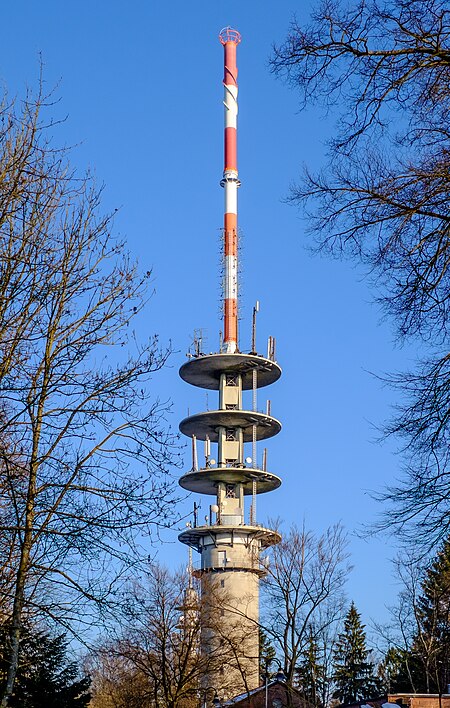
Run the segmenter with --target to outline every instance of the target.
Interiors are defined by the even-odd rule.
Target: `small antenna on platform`
[[[203,329],[199,328],[194,330],[193,336],[193,340],[192,344],[194,352],[193,356],[197,357],[201,356],[203,352],[203,342],[204,338]]]
[[[196,528],[198,524],[198,509],[200,508],[198,504],[195,502],[194,501],[193,508],[193,516],[194,528]]]
[[[253,412],[257,412],[257,370],[255,367],[252,372],[252,406]],[[252,427],[252,452],[253,466],[256,467],[257,465],[257,426],[254,424]],[[253,507],[253,501],[252,503],[252,509]]]
[[[252,337],[251,352],[252,354],[256,354],[256,316],[259,311],[260,308],[260,304],[258,300],[257,300],[254,307],[253,306],[252,327]]]
[[[256,523],[256,501],[257,487],[257,483],[255,479],[253,479],[252,484],[252,500],[250,510],[250,525],[255,525]]]
[[[193,568],[192,553],[192,549],[190,546],[188,549],[188,588],[191,590],[193,586],[192,577],[193,579]]]
[[[198,465],[197,444],[197,440],[195,435],[192,435],[192,471],[196,472],[197,470],[198,472]]]
[[[275,338],[271,336],[270,335],[268,339],[267,358],[273,361],[275,361]]]
[[[210,465],[210,441],[209,436],[206,436],[204,447],[205,463],[205,467],[209,467]]]

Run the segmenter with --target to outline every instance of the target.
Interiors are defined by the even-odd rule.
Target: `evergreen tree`
[[[427,571],[422,586],[422,594],[419,601],[419,613],[421,621],[421,633],[416,639],[414,650],[421,658],[427,674],[427,690],[438,693],[446,692],[446,687],[450,680],[449,666],[450,652],[450,542],[448,538]]]
[[[400,672],[403,671],[405,660],[405,651],[396,647],[389,647],[383,659],[379,664],[378,671],[384,692],[389,693],[393,693],[392,688]]]
[[[324,686],[325,674],[318,645],[312,629],[310,628],[307,647],[296,670],[296,676],[298,687],[306,701],[317,708],[323,708],[322,696],[324,695]]]
[[[409,691],[429,693],[445,693],[450,679],[450,539],[447,539],[439,552],[426,571],[422,583],[420,596],[413,608],[417,624],[417,629],[409,651],[403,652],[402,660],[392,681],[392,688],[396,691]]]
[[[78,678],[78,667],[76,663],[68,660],[67,655],[67,642],[64,635],[53,636],[49,633],[32,628],[28,628],[23,632],[20,643],[20,657],[17,676],[13,696],[9,704],[14,708],[84,708],[89,704],[90,696],[88,691],[90,683],[89,677]],[[4,624],[0,630],[0,688],[4,687],[6,672],[5,647],[8,635],[8,627]]]
[[[374,674],[374,665],[369,659],[371,651],[366,648],[366,637],[362,621],[353,601],[344,621],[344,631],[339,634],[334,655],[334,679],[336,687],[333,696],[342,703],[351,703],[375,697],[380,692],[380,682]]]
[[[267,672],[270,671],[271,665],[276,657],[276,651],[267,634],[261,627],[259,630],[259,656],[260,680],[264,682]]]

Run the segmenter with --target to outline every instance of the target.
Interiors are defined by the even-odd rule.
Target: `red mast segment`
[[[220,31],[219,38],[224,48],[224,169],[221,184],[225,191],[224,226],[224,249],[225,271],[224,300],[224,344],[228,353],[235,353],[238,349],[238,239],[237,216],[237,190],[240,185],[238,177],[237,158],[237,118],[238,108],[237,97],[238,93],[237,76],[236,49],[241,40],[240,33],[228,27]]]

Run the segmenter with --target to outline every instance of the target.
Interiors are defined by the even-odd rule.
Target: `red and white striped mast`
[[[237,214],[237,190],[240,185],[238,177],[237,158],[237,123],[238,105],[237,98],[238,94],[236,52],[237,46],[241,40],[240,32],[229,27],[225,27],[219,34],[219,38],[224,48],[224,166],[223,177],[220,184],[224,189],[225,194],[224,219],[224,265],[225,269],[223,303],[224,316],[224,345],[226,353],[234,353],[238,351],[238,237]]]

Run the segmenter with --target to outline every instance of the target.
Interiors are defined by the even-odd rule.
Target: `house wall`
[[[445,694],[440,697],[436,694],[389,694],[388,699],[388,703],[396,703],[400,700],[404,705],[408,705],[411,708],[450,708],[450,694]]]

